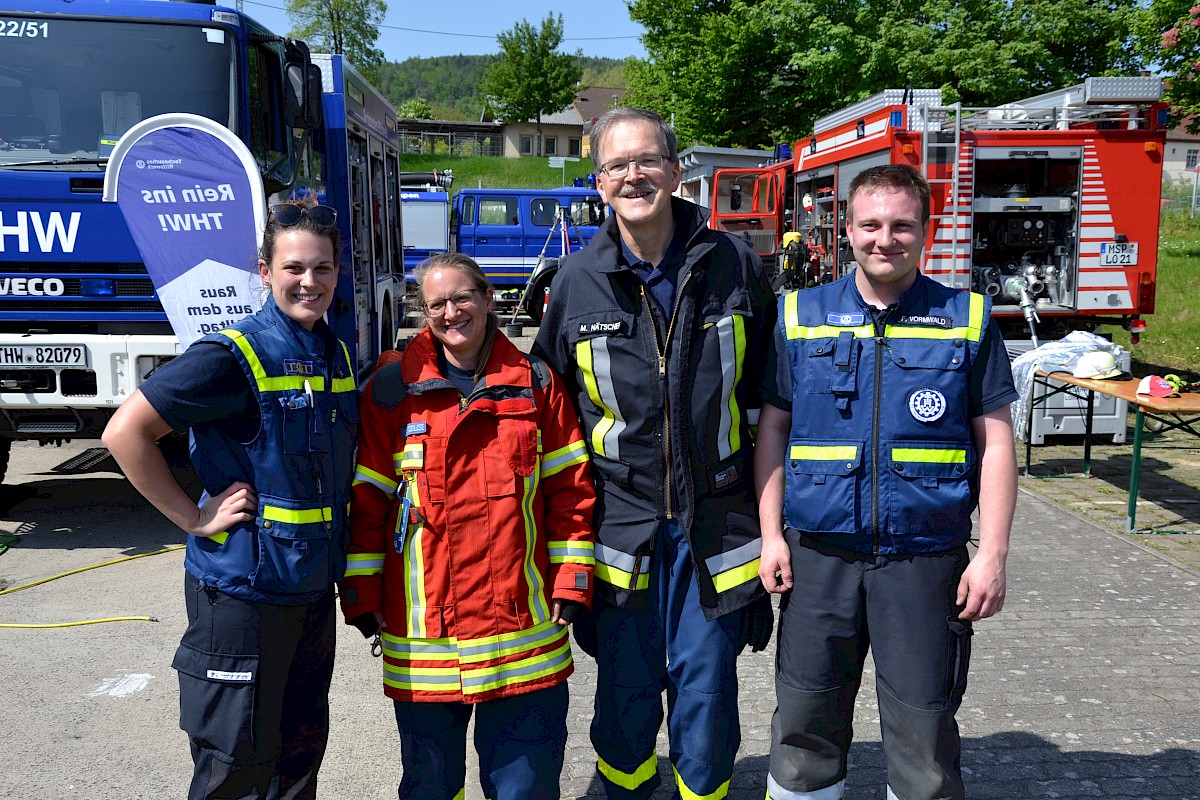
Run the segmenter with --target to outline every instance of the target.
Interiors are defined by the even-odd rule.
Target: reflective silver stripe
[[[469,688],[487,684],[502,684],[512,682],[513,679],[538,673],[554,673],[572,661],[571,652],[569,646],[564,646],[561,653],[551,658],[540,656],[529,659],[525,662],[517,662],[499,667],[482,669],[476,672],[464,671],[462,675],[462,685],[465,692]]]
[[[396,658],[407,658],[422,657],[426,659],[437,659],[456,658],[458,652],[457,645],[452,641],[444,643],[433,643],[426,641],[399,640],[385,635],[381,638],[384,654]]]
[[[611,423],[603,437],[603,454],[610,459],[620,460],[619,436],[626,428],[626,420],[622,416],[611,373],[611,360],[608,350],[608,337],[600,337],[592,340],[592,365],[599,395],[604,405],[611,414]]]
[[[726,459],[740,448],[740,414],[735,393],[740,377],[744,342],[744,338],[741,334],[741,317],[736,314],[720,319],[716,324],[722,372],[721,377],[721,394],[718,401],[719,417],[717,440],[718,459]]]
[[[385,662],[383,671],[386,678],[390,677],[394,681],[403,683],[440,684],[455,686],[459,685],[459,674],[457,668],[448,668],[453,674],[436,674],[435,669],[396,667]]]
[[[595,543],[595,559],[600,562],[628,573],[634,572],[635,557],[618,550],[608,547],[599,543]],[[642,556],[639,573],[646,574],[650,566],[650,556]]]
[[[761,556],[761,539],[754,539],[734,549],[706,558],[705,562],[710,574],[717,574],[752,561]]]
[[[507,638],[503,636],[493,637],[489,640],[474,643],[470,642],[460,643],[458,649],[462,662],[475,662],[499,657],[513,652],[526,651],[554,642],[567,636],[567,628],[553,623],[541,623],[536,627],[515,637]]]
[[[845,781],[843,780],[828,787],[808,792],[796,792],[784,789],[776,782],[769,772],[767,778],[767,800],[842,800]]]

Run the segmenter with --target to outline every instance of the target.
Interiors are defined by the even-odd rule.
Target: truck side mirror
[[[311,62],[307,45],[302,41],[287,39],[285,46],[285,70],[283,100],[286,125],[292,128],[308,128],[309,91],[308,87]]]
[[[738,211],[742,206],[742,202],[743,198],[742,193],[742,188],[739,184],[735,183],[730,188],[730,194],[729,203],[731,211]]]

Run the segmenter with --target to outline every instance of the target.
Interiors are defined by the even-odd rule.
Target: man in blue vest
[[[888,766],[888,800],[965,798],[959,765],[960,743],[955,716],[965,689],[973,622],[1000,612],[1005,596],[1005,566],[1016,491],[1016,459],[1008,405],[1017,397],[1001,336],[990,316],[989,298],[940,285],[917,270],[929,224],[929,186],[906,164],[866,169],[850,183],[845,230],[858,267],[841,281],[782,296],[755,451],[755,474],[763,541],[760,576],[768,591],[783,594],[778,642],[775,710],[767,789],[770,800],[839,800],[843,795],[854,705],[869,647],[875,660],[882,741]],[[967,552],[973,509],[979,508],[978,541],[972,558]]]

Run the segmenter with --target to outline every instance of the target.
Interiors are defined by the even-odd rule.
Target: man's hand
[[[760,579],[768,593],[781,594],[790,590],[793,586],[793,576],[790,560],[790,549],[782,536],[773,536],[768,538],[764,537],[762,547],[759,574]]]
[[[970,563],[964,572],[958,586],[956,600],[957,604],[964,607],[958,618],[965,621],[976,621],[990,617],[1001,611],[1004,604],[1006,593],[1006,570],[1004,561],[980,552]]]
[[[257,509],[257,496],[253,487],[247,483],[239,481],[232,484],[220,494],[209,497],[197,510],[194,524],[188,527],[189,533],[199,536],[208,537],[224,532],[240,523],[254,520]]]

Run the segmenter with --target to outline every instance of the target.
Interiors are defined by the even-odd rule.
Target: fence
[[[436,132],[399,130],[399,146],[401,154],[420,155],[463,156],[467,157],[482,156],[500,157],[504,155],[504,138],[502,132],[466,132],[450,131]]]

